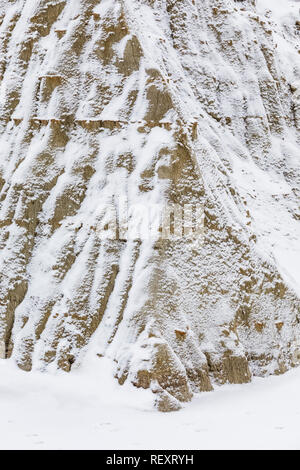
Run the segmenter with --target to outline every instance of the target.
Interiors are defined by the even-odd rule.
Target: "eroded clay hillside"
[[[243,383],[251,380],[251,376],[281,373],[300,362],[299,324],[300,318],[299,289],[294,271],[300,240],[299,174],[300,79],[299,4],[286,1],[286,9],[277,14],[264,8],[268,1],[196,0],[0,0],[0,185],[1,189],[0,224],[0,357],[12,357],[22,369],[72,369],[93,354],[115,361],[115,374],[121,385],[127,380],[139,387],[152,388],[159,410],[176,409],[196,392],[212,390],[215,383]],[[205,209],[205,239],[202,244],[186,239],[143,239],[123,236],[102,239],[97,228],[103,221],[103,206],[112,206],[125,195],[129,204],[198,204]]]

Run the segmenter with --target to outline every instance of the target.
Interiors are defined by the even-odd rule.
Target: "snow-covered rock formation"
[[[251,380],[251,376],[281,373],[300,362],[299,324],[300,320],[299,286],[297,279],[300,234],[299,179],[300,76],[299,5],[295,1],[243,0],[0,0],[0,190],[0,294],[0,357],[12,357],[24,370],[77,367],[92,354],[111,358],[119,384],[129,381],[139,387],[152,388],[159,410],[176,409],[196,392],[212,390],[215,382],[243,383]],[[103,207],[116,208],[119,221],[121,217],[119,201],[125,200],[127,206],[149,207],[156,204],[205,207],[205,241],[185,237],[130,237],[120,222],[116,237],[101,237],[99,227],[111,227]]]

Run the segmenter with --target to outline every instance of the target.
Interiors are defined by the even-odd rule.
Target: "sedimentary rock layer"
[[[60,368],[69,372],[91,353],[115,361],[115,374],[121,385],[128,380],[138,387],[152,388],[159,410],[176,409],[196,392],[213,390],[214,383],[245,383],[254,375],[279,374],[300,362],[299,328],[300,314],[299,291],[280,255],[286,245],[296,255],[299,242],[299,202],[300,48],[296,6],[291,4],[283,21],[249,0],[238,2],[231,0],[1,0],[0,5],[0,189],[0,357],[12,357],[23,370]],[[99,236],[99,224],[105,225],[103,207],[118,207],[118,201],[126,196],[127,204],[148,207],[154,204],[203,206],[205,215],[205,241],[180,237],[144,239],[125,235],[104,239]]]

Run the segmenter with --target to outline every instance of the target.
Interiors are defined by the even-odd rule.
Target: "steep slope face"
[[[0,357],[13,357],[23,370],[61,368],[68,371],[93,354],[109,357],[116,362],[116,376],[121,384],[127,380],[140,387],[153,389],[160,410],[176,409],[181,401],[188,401],[194,392],[212,390],[214,382],[244,383],[251,380],[251,375],[278,374],[299,363],[299,289],[293,265],[285,260],[299,258],[299,169],[300,81],[298,4],[289,1],[284,16],[264,10],[266,0],[236,2],[232,0],[128,0],[117,2],[110,0],[1,0],[1,66],[0,113],[1,139],[1,240]],[[164,237],[159,230],[146,238],[135,228],[141,212],[158,205],[205,209],[205,235]],[[132,230],[126,230],[126,211],[135,206],[143,210],[131,211]]]

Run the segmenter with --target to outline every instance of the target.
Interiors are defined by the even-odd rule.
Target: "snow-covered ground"
[[[99,361],[98,373],[95,377],[95,364],[69,374],[63,373],[56,375],[32,372],[28,373],[18,370],[11,360],[0,360],[0,449],[300,449],[300,403],[299,399],[300,379],[300,369],[295,369],[282,376],[265,379],[256,379],[249,385],[229,385],[218,388],[212,393],[203,393],[178,412],[164,414],[153,410],[150,392],[138,390],[130,386],[120,387],[112,377],[109,363],[104,359]]]

